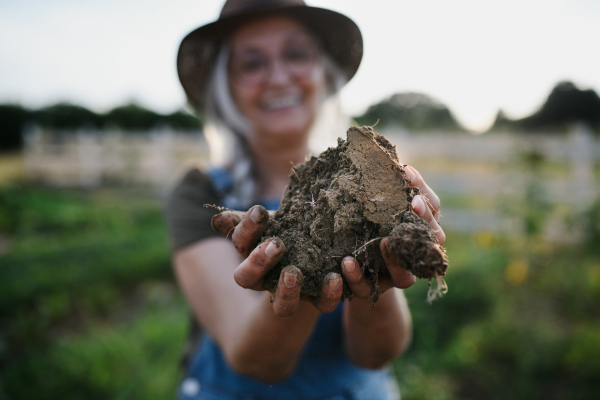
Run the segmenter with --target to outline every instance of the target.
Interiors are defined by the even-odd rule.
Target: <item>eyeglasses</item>
[[[253,50],[237,55],[232,55],[229,66],[230,76],[234,84],[241,86],[252,86],[261,84],[267,81],[272,72],[275,61],[265,54],[257,50]],[[317,61],[320,53],[316,45],[310,41],[300,41],[286,46],[281,53],[278,60],[285,70],[290,76],[303,78],[308,76],[312,72],[313,68]]]

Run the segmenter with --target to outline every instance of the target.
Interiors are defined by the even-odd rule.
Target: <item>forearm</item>
[[[218,344],[230,366],[240,373],[267,381],[281,380],[292,372],[302,349],[320,313],[312,304],[302,301],[293,315],[288,317],[275,316],[268,292],[258,292],[242,288],[235,283],[232,274],[240,260],[231,243],[223,239],[208,239],[177,253],[174,257],[175,272],[180,285],[196,317]]]
[[[239,333],[224,353],[231,367],[240,373],[251,376],[264,381],[278,381],[284,379],[293,372],[303,348],[312,331],[319,314],[315,307],[306,302],[301,302],[293,316],[281,317],[274,314],[268,292],[263,297],[241,325]]]
[[[370,299],[353,299],[347,302],[344,313],[344,326],[346,341],[346,348],[349,356],[357,365],[367,368],[380,368],[400,355],[408,348],[412,335],[412,323],[409,309],[402,290],[398,289],[392,289],[385,292],[379,299],[374,308]]]

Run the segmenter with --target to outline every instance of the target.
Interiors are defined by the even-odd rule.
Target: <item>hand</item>
[[[380,294],[391,288],[396,287],[401,289],[405,289],[413,285],[416,281],[416,277],[409,271],[403,268],[399,265],[397,256],[390,252],[388,246],[388,239],[387,237],[380,240],[380,249],[388,270],[392,278],[383,278],[378,280],[378,287]],[[370,297],[372,284],[365,278],[362,270],[358,262],[355,258],[348,256],[343,259],[342,264],[342,269],[345,280],[354,295],[358,298],[366,298]]]
[[[285,250],[283,242],[277,238],[271,239],[255,247],[268,223],[269,218],[274,212],[268,212],[261,206],[254,206],[247,213],[235,211],[225,211],[213,217],[213,229],[225,236],[231,235],[234,246],[240,255],[246,259],[235,269],[234,278],[240,286],[254,290],[266,290],[263,285],[263,279],[267,272],[279,261]],[[317,298],[300,295],[303,279],[301,271],[294,266],[283,268],[274,298],[273,305],[275,313],[282,316],[293,315],[301,299],[311,301],[321,312],[333,312],[341,298],[343,287],[340,274],[330,273],[325,277],[322,295]],[[415,212],[428,223],[435,233],[440,245],[445,242],[445,234],[438,223],[440,203],[439,198],[424,181],[421,175],[412,167],[406,165],[405,170],[411,186],[418,188],[421,194],[414,197],[411,204]],[[388,238],[383,238],[380,243],[380,248],[391,278],[379,280],[378,285],[382,293],[392,287],[407,288],[416,282],[416,277],[398,265],[397,257],[388,250]],[[342,262],[342,271],[345,279],[354,295],[359,298],[369,297],[371,292],[371,284],[366,280],[358,263],[353,257],[345,257]]]
[[[267,212],[263,206],[254,206],[247,213],[235,211],[224,211],[214,216],[212,222],[213,227],[216,231],[224,236],[231,236],[233,244],[238,252],[244,259],[234,272],[234,278],[237,284],[245,288],[260,291],[266,290],[263,284],[263,279],[267,272],[276,265],[281,258],[285,250],[283,242],[277,238],[270,239],[256,246],[267,225],[269,218],[274,212]],[[287,316],[294,314],[301,300],[311,302],[320,312],[332,312],[340,301],[343,289],[341,276],[336,273],[331,273],[325,276],[322,295],[316,298],[300,294],[303,281],[303,275],[299,269],[292,266],[283,268],[275,294],[271,293],[273,297],[273,309],[276,315]]]
[[[411,181],[410,186],[418,188],[421,194],[414,197],[411,203],[413,209],[417,215],[425,220],[434,231],[440,245],[443,245],[446,239],[445,233],[438,223],[440,214],[440,202],[439,198],[435,193],[424,181],[420,173],[410,166],[406,166],[404,169],[409,180]]]
[[[444,244],[446,237],[438,222],[440,214],[439,210],[440,206],[440,201],[438,197],[424,181],[421,175],[413,167],[407,166],[404,169],[410,182],[410,186],[418,188],[421,194],[414,197],[411,203],[413,209],[417,215],[425,220],[434,231],[440,245]],[[380,249],[388,270],[392,278],[379,280],[378,285],[381,293],[393,287],[404,289],[413,285],[416,281],[416,277],[411,273],[398,265],[397,257],[390,252],[388,246],[388,238],[383,238],[380,242]],[[366,280],[357,260],[352,257],[345,257],[342,262],[342,269],[344,278],[354,295],[358,298],[366,298],[370,297],[371,291],[371,283]]]

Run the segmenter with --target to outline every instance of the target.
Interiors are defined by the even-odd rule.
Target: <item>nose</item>
[[[268,82],[272,85],[284,85],[290,82],[291,77],[286,67],[283,62],[279,59],[275,59],[272,63],[270,74],[268,78]]]

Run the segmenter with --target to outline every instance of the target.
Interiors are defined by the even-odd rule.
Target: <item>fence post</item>
[[[595,196],[594,167],[594,157],[593,153],[594,147],[594,142],[589,125],[583,122],[578,122],[572,126],[569,139],[571,151],[570,152],[571,175],[572,181],[572,194],[576,200],[576,207],[582,209],[587,209],[593,201]]]

